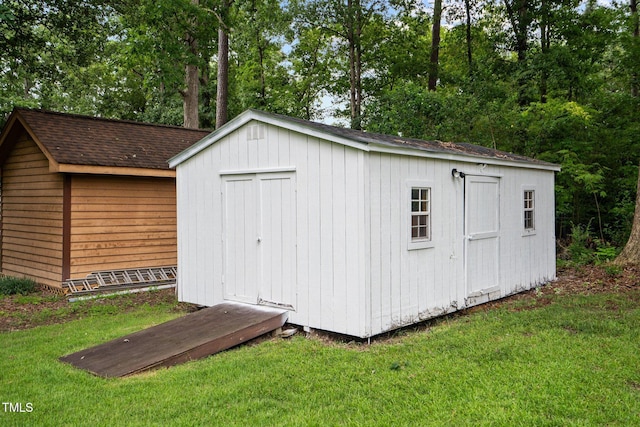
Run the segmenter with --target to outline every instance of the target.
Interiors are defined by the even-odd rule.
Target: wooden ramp
[[[279,328],[283,326],[287,318],[287,310],[230,302],[225,302],[147,329],[60,358],[60,360],[103,377],[122,377],[157,368],[171,366],[217,353]]]

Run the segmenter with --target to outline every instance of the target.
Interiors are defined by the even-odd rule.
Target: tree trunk
[[[470,0],[465,0],[466,22],[466,32],[467,54],[467,58],[469,70],[469,77],[471,78],[473,75],[473,69],[472,46],[471,20],[471,9]]]
[[[528,104],[526,92],[528,82],[525,73],[523,72],[526,68],[526,63],[528,51],[528,30],[532,20],[531,14],[529,10],[529,0],[514,0],[511,4],[509,0],[504,0],[505,7],[514,33],[519,71],[517,78],[518,92],[518,103],[522,106]]]
[[[361,86],[361,34],[363,25],[361,4],[359,0],[347,0],[347,7],[346,24],[345,26],[348,44],[350,93],[350,110],[351,128],[361,130],[361,97],[362,93]]]
[[[229,45],[228,36],[224,29],[221,27],[218,32],[218,56],[217,79],[216,112],[216,128],[219,128],[227,122],[228,118],[228,80],[229,58]]]
[[[626,245],[623,250],[616,259],[615,263],[619,265],[632,264],[640,264],[640,167],[639,165],[638,184],[637,189],[635,210],[631,233]],[[630,0],[630,7],[633,26],[633,37],[636,42],[640,37],[640,23],[637,8],[637,0]],[[638,97],[640,83],[638,80],[638,74],[635,69],[632,75],[632,85],[631,89],[633,97]]]
[[[435,91],[437,83],[439,70],[439,58],[440,36],[441,22],[442,4],[442,0],[434,0],[434,10],[432,30],[432,38],[429,73],[428,88],[429,91]]]
[[[637,0],[630,0],[630,6],[631,16],[633,28],[633,37],[637,44],[640,37],[640,18],[638,14],[637,5]],[[639,96],[640,88],[640,78],[638,74],[638,70],[634,69],[632,73],[632,81],[631,86],[632,96],[636,98]]]
[[[183,95],[183,101],[184,119],[183,126],[186,128],[192,128],[197,129],[199,126],[198,102],[199,82],[199,71],[196,65],[187,64],[185,68],[185,80],[186,90]]]
[[[631,233],[628,241],[623,250],[616,259],[615,263],[620,265],[629,264],[640,264],[640,166],[639,168],[638,185],[637,190],[635,212]]]
[[[183,94],[183,126],[186,128],[193,128],[197,129],[199,126],[198,106],[199,102],[199,73],[198,66],[192,63],[185,66],[185,84],[186,88]],[[198,51],[197,40],[188,32],[185,36],[185,42],[193,61],[198,57]],[[195,5],[199,4],[199,0],[191,0],[191,3]],[[193,25],[198,25],[194,21]]]
[[[201,126],[205,129],[209,129],[213,127],[212,117],[211,113],[212,109],[212,92],[209,85],[210,79],[211,68],[209,62],[206,62],[202,68],[200,74],[200,83],[203,88],[201,95],[202,101],[202,107],[203,115],[200,119]]]
[[[549,19],[547,0],[542,0],[541,5],[540,33],[541,45],[541,49],[543,61],[542,66],[540,80],[540,103],[547,103],[547,84],[548,78],[547,61],[547,57],[550,49],[549,30],[548,17]]]

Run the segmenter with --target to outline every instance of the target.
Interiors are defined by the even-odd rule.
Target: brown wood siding
[[[49,172],[48,160],[35,143],[23,131],[2,168],[2,273],[20,277],[27,276],[47,285],[60,286],[62,277],[63,179],[61,175]]]
[[[93,271],[175,265],[177,261],[176,222],[176,196],[174,179],[80,175],[73,177],[72,181],[70,253],[71,257],[71,278],[80,278]]]

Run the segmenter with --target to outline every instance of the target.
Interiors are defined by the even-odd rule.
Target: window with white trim
[[[431,189],[428,187],[411,187],[411,242],[422,242],[431,240]]]
[[[527,233],[535,230],[535,190],[524,190],[523,195],[524,204],[523,215],[523,219],[524,229]]]

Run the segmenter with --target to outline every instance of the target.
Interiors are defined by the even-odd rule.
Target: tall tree
[[[291,94],[296,90],[292,85],[292,63],[285,61],[285,36],[291,25],[290,15],[282,9],[281,2],[277,0],[248,0],[237,5],[232,52],[233,60],[230,66],[230,85],[233,89],[231,101],[234,114],[248,108],[257,108],[287,114],[291,113]]]
[[[471,0],[464,0],[465,10],[465,35],[467,50],[467,58],[469,74],[469,77],[471,77],[473,73],[473,64],[472,41],[472,31],[471,8]]]
[[[629,263],[640,264],[640,167],[639,165],[638,176],[638,182],[636,196],[635,212],[630,236],[625,246],[615,261],[619,264],[627,264]],[[637,0],[630,0],[631,23],[633,42],[633,46],[637,47],[640,42],[640,19],[637,8]],[[638,70],[633,70],[632,75],[631,95],[634,99],[638,99],[638,93],[639,89],[638,74]]]
[[[518,75],[517,79],[518,93],[518,103],[522,106],[526,105],[529,101],[526,90],[528,83],[526,74],[527,60],[527,56],[529,49],[529,34],[530,28],[534,20],[534,14],[532,8],[532,0],[504,0],[504,3],[508,18],[514,38],[514,44],[517,55],[518,67]]]
[[[126,30],[122,37],[122,43],[127,51],[128,67],[143,78],[145,88],[151,93],[162,93],[163,108],[174,109],[174,95],[178,96],[182,106],[181,123],[187,127],[199,127],[199,80],[200,72],[209,60],[204,54],[211,51],[214,44],[218,21],[212,11],[215,0],[124,0],[121,7],[122,22]],[[161,117],[150,117],[156,121]],[[167,113],[159,112],[162,117]]]
[[[362,125],[363,92],[363,78],[365,63],[363,44],[363,34],[371,22],[374,14],[383,12],[386,8],[386,3],[381,0],[332,0],[328,1],[314,0],[307,1],[292,1],[292,10],[300,26],[319,28],[344,44],[347,51],[347,67],[349,102],[349,115],[351,128],[360,129]]]
[[[633,39],[633,47],[637,49],[634,50],[640,50],[637,45],[640,45],[640,18],[638,13],[637,0],[630,0],[630,8],[632,29]],[[636,66],[632,71],[632,95],[635,99],[639,96],[640,90],[640,83],[639,72]]]
[[[432,27],[432,35],[430,59],[430,63],[428,87],[429,91],[435,91],[438,79],[439,65],[440,37],[441,24],[442,6],[442,0],[434,0],[434,7]]]
[[[185,65],[185,88],[181,93],[183,100],[183,107],[184,115],[183,126],[187,128],[199,128],[199,68],[197,63],[192,60]],[[187,30],[184,37],[185,42],[190,58],[197,59],[199,55],[197,38],[193,31]],[[191,28],[198,25],[197,17],[193,17],[188,20]],[[199,0],[191,0],[191,4],[197,7],[199,4]]]
[[[105,47],[114,30],[114,10],[106,0],[87,1],[47,0],[37,1],[15,0],[0,3],[0,109],[2,113],[9,112],[14,105],[35,106],[79,112],[93,112],[90,105],[84,105],[90,111],[84,111],[77,106],[71,97],[64,98],[58,95],[72,88],[61,87],[69,73],[79,73],[103,55]]]
[[[616,263],[623,265],[626,264],[640,264],[640,172],[638,175],[638,182],[634,217],[630,236],[625,246],[622,251],[616,259]]]
[[[233,0],[223,0],[221,6],[221,12],[219,16],[218,43],[217,64],[217,81],[216,104],[216,128],[223,126],[228,120],[228,102],[229,96],[228,92],[229,64],[229,16]]]
[[[317,119],[323,117],[322,105],[320,101],[321,97],[328,95],[332,82],[332,71],[337,69],[336,59],[329,46],[329,35],[317,28],[308,27],[298,28],[294,27],[294,31],[289,36],[288,41],[292,47],[287,59],[291,62],[291,69],[292,74],[289,84],[291,92],[291,102],[288,113],[309,120]]]

